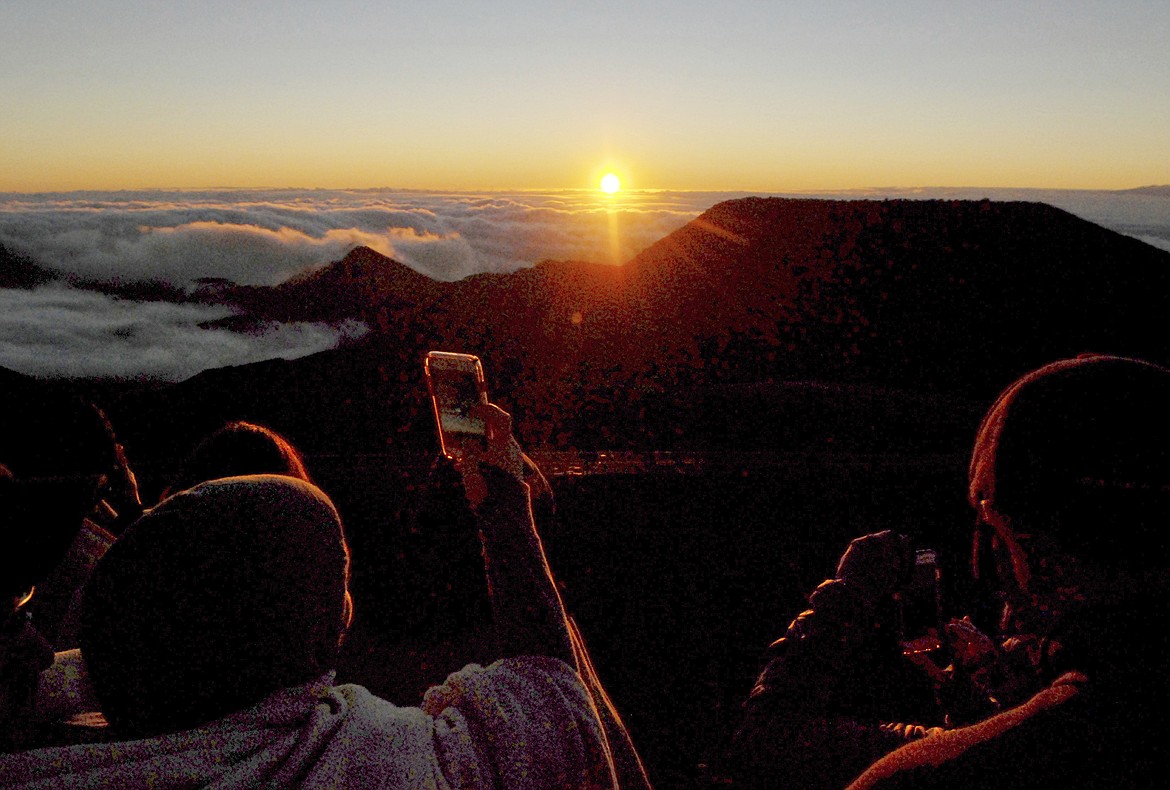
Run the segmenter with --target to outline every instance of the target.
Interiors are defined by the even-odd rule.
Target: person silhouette
[[[985,416],[976,439],[969,470],[969,501],[978,514],[972,569],[999,602],[1000,651],[1022,641],[1033,660],[1039,691],[1020,702],[980,721],[898,748],[869,767],[850,787],[1145,787],[1170,766],[1170,756],[1152,724],[1167,711],[1170,684],[1162,670],[1170,641],[1170,465],[1170,370],[1143,360],[1105,355],[1087,355],[1053,362],[1027,374],[1008,386]]]
[[[200,441],[183,461],[178,472],[162,492],[161,498],[208,480],[250,474],[281,474],[312,482],[301,454],[286,437],[265,426],[245,421],[232,421],[217,429]]]
[[[333,665],[351,613],[348,590],[349,554],[341,519],[327,496],[311,483],[284,475],[253,475],[209,480],[170,496],[131,525],[100,560],[85,591],[81,647],[97,697],[116,738],[113,742],[40,749],[0,757],[0,772],[7,786],[70,783],[167,787],[221,783],[239,786],[344,787],[460,786],[465,787],[617,787],[618,780],[612,751],[577,663],[575,639],[533,523],[521,452],[511,433],[511,416],[486,403],[487,447],[466,457],[459,470],[481,533],[499,658],[489,666],[469,665],[427,691],[420,708],[400,708],[355,685],[334,685]]]

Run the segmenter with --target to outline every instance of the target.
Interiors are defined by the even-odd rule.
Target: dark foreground
[[[804,597],[832,568],[849,538],[890,527],[912,535],[919,545],[940,548],[945,574],[958,574],[971,523],[964,497],[966,458],[960,454],[931,456],[819,455],[721,457],[645,468],[591,456],[583,466],[546,458],[556,496],[556,516],[540,525],[549,558],[568,607],[581,626],[600,675],[633,734],[657,787],[691,787],[728,737],[768,645],[804,606]],[[482,571],[471,528],[418,526],[412,533],[407,513],[427,470],[390,464],[386,459],[309,459],[319,483],[334,498],[346,523],[353,549],[353,582],[357,616],[339,679],[362,684],[400,704],[416,704],[424,688],[470,660],[491,658],[474,633],[484,616]]]

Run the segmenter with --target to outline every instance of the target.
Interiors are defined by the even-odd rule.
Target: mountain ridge
[[[760,446],[784,438],[771,429],[753,436],[749,426],[760,413],[760,397],[708,399],[717,416],[695,404],[694,393],[732,393],[745,383],[767,387],[793,381],[824,381],[986,400],[1017,374],[1054,358],[1090,351],[1128,354],[1168,363],[1170,350],[1160,317],[1170,312],[1170,254],[1043,204],[981,201],[834,201],[747,198],[718,204],[620,266],[551,260],[510,274],[483,274],[450,283],[430,280],[409,291],[423,276],[368,249],[285,286],[318,316],[361,316],[371,331],[343,347],[292,361],[211,371],[159,392],[147,392],[126,401],[128,411],[196,414],[203,429],[235,414],[276,424],[316,450],[428,452],[434,446],[420,359],[432,347],[466,351],[484,358],[492,395],[514,413],[521,438],[530,447],[616,447],[661,449],[723,445]],[[368,266],[389,275],[356,300],[343,287]],[[726,425],[723,437],[701,428],[706,419]],[[330,301],[338,290],[351,301]]]

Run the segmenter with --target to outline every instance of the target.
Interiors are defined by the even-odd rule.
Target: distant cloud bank
[[[242,284],[271,286],[298,273],[327,265],[363,244],[438,280],[456,280],[479,272],[509,272],[550,258],[619,263],[676,229],[722,197],[692,193],[642,195],[629,198],[602,198],[585,192],[456,194],[385,191],[232,190],[211,192],[156,192],[0,194],[0,245],[62,276],[64,281],[32,291],[0,290],[0,366],[40,376],[106,376],[179,381],[204,369],[280,357],[293,358],[333,347],[344,337],[361,333],[358,326],[280,325],[257,335],[201,326],[229,314],[226,308],[158,303],[137,303],[71,287],[92,283],[158,282],[188,290],[201,278],[223,278]]]
[[[366,245],[437,280],[455,280],[480,272],[510,272],[550,258],[620,264],[718,202],[740,194],[683,192],[629,193],[610,198],[586,191],[457,194],[382,190],[229,190],[209,192],[83,192],[40,194],[0,193],[0,245],[62,276],[66,280],[31,291],[0,290],[0,366],[42,376],[107,376],[180,380],[208,368],[275,357],[293,358],[332,347],[341,339],[361,332],[359,326],[283,325],[255,335],[201,326],[229,314],[227,308],[130,302],[71,287],[67,283],[156,281],[186,290],[202,278],[225,278],[241,284],[269,285],[340,259],[355,246]],[[1050,203],[1092,221],[1170,251],[1170,198],[1158,193],[953,189],[879,189],[792,197],[875,198],[887,197],[1034,200]]]
[[[0,243],[48,267],[87,280],[156,280],[183,287],[202,277],[225,277],[241,284],[272,285],[296,273],[338,260],[356,245],[368,246],[438,280],[456,280],[479,272],[509,272],[549,258],[619,263],[678,227],[719,199],[691,192],[608,200],[583,192],[460,194],[314,190],[310,191],[267,191],[20,194],[0,194]],[[616,257],[611,235],[614,228],[620,233]]]
[[[31,375],[50,377],[107,377],[179,381],[208,368],[249,363],[274,358],[293,358],[334,347],[343,337],[363,331],[358,326],[332,327],[316,324],[277,324],[253,335],[200,326],[230,314],[227,309],[202,306],[131,302],[54,283],[31,291],[0,289],[0,365]]]

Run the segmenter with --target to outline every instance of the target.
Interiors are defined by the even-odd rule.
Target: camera
[[[926,653],[940,649],[942,645],[942,629],[941,580],[937,552],[932,549],[920,549],[915,552],[915,562],[909,582],[895,595],[899,603],[900,635],[903,652],[907,654]]]

